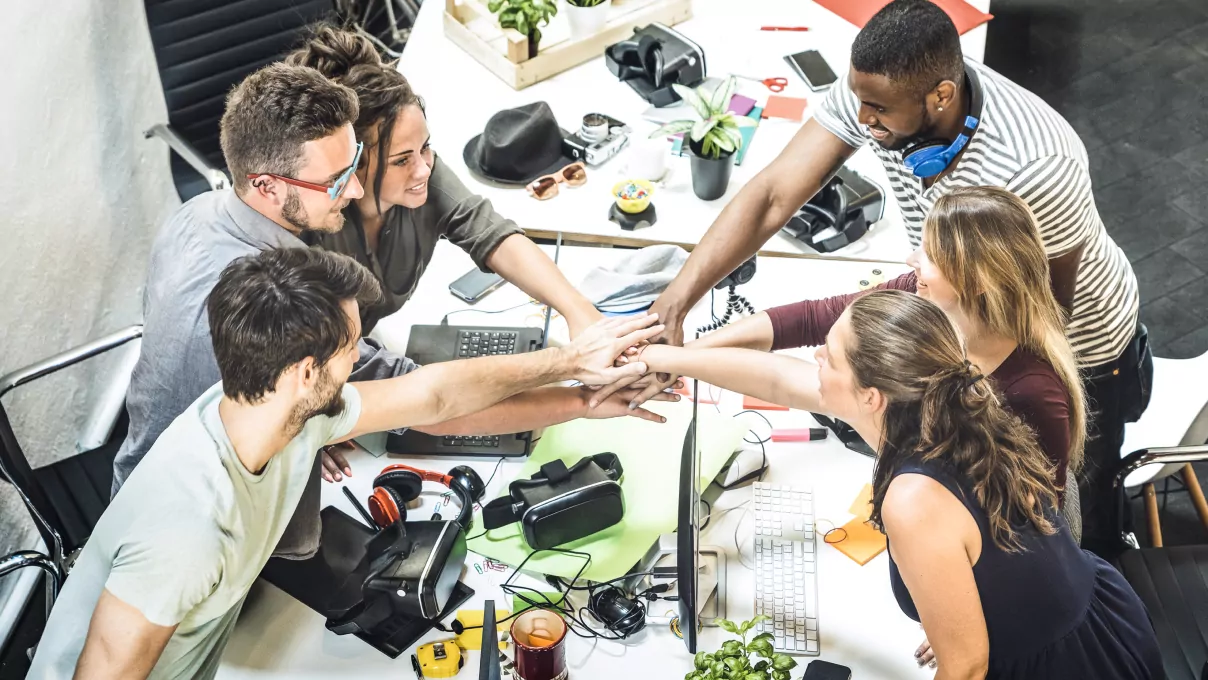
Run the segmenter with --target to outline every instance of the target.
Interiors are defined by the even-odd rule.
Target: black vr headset
[[[615,453],[601,453],[581,459],[568,468],[562,460],[546,462],[532,478],[513,481],[509,486],[509,494],[494,500],[483,507],[483,525],[488,531],[520,521],[525,542],[533,549],[547,549],[585,537],[617,524],[624,516],[624,500],[620,482],[624,471]]]

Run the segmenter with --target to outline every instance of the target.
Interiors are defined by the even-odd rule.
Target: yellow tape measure
[[[417,649],[416,653],[424,678],[450,678],[458,674],[464,663],[461,650],[453,640],[442,642],[436,642],[423,645]]]

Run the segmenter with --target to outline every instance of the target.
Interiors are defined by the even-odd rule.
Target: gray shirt
[[[445,238],[468,253],[481,270],[490,271],[485,262],[505,238],[523,232],[514,222],[499,215],[488,200],[470,191],[449,167],[437,156],[428,183],[428,199],[424,205],[414,209],[396,205],[386,211],[376,250],[370,250],[365,236],[361,214],[354,203],[345,209],[346,225],[340,232],[328,234],[315,232],[304,235],[304,241],[324,249],[349,255],[371,270],[382,285],[384,299],[378,304],[361,309],[363,332],[368,334],[380,319],[399,310],[411,296],[431,259],[439,239]]]
[[[128,435],[115,457],[112,492],[114,496],[166,427],[205,391],[221,379],[212,348],[205,301],[224,268],[236,258],[272,248],[307,247],[298,238],[243,202],[232,190],[203,193],[182,205],[159,231],[152,250],[144,300],[144,332],[141,353],[132,375],[126,402],[130,420]],[[276,554],[287,557],[312,554],[318,545],[318,478],[310,484],[299,506],[299,516],[307,514],[291,527]],[[402,375],[416,366],[404,357],[390,353],[371,341],[362,340],[360,358],[351,380],[374,379]]]
[[[333,417],[319,416],[308,420],[302,430],[257,473],[250,472],[238,458],[219,415],[222,387],[215,384],[171,423],[101,517],[94,532],[80,554],[50,615],[28,677],[49,680],[72,678],[98,601],[105,590],[142,614],[152,624],[176,628],[148,677],[154,680],[213,678],[245,597],[284,532],[306,486],[319,447],[343,437],[353,428],[361,413],[359,392],[349,384],[343,387],[345,410]]]

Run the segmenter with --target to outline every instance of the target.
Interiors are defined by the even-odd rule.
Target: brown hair
[[[264,67],[248,76],[232,90],[226,101],[226,107],[220,123],[220,144],[237,193],[244,194],[249,186],[248,174],[269,173],[287,176],[295,175],[303,154],[302,146],[307,142],[327,137],[358,118],[357,96],[348,88],[333,82],[314,69],[276,63]]]
[[[1013,193],[997,187],[961,187],[939,198],[925,220],[924,243],[928,258],[933,261],[955,288],[962,310],[992,332],[1014,339],[1022,348],[1050,363],[1069,394],[1070,445],[1068,470],[1074,474],[1081,468],[1086,434],[1086,412],[1085,397],[1075,358],[1064,329],[1065,314],[1052,292],[1048,259],[1030,207]]]
[[[380,215],[380,193],[394,125],[400,112],[407,106],[414,105],[423,110],[423,104],[394,63],[384,63],[370,40],[366,37],[325,24],[313,28],[311,36],[304,45],[286,58],[287,63],[315,68],[327,77],[352,89],[359,99],[360,113],[353,125],[357,138],[376,151],[378,166],[372,181],[376,207]],[[362,164],[368,164],[368,153],[362,159]]]
[[[852,341],[845,355],[860,388],[877,388],[886,399],[881,448],[874,473],[872,519],[879,524],[886,491],[898,470],[911,460],[934,461],[960,479],[967,480],[980,507],[986,512],[993,541],[1004,551],[1021,550],[1016,526],[1025,521],[1045,535],[1057,532],[1046,511],[1058,507],[1052,464],[1040,449],[1031,430],[1003,406],[991,384],[967,361],[961,340],[947,316],[933,303],[901,291],[874,291],[854,301],[849,308]]]
[[[362,305],[378,302],[382,289],[372,273],[349,256],[311,248],[287,248],[267,250],[231,261],[207,298],[207,311],[213,347],[226,396],[253,404],[274,391],[279,377],[291,366],[311,356],[321,368],[336,354],[358,339],[340,303],[355,299]]]

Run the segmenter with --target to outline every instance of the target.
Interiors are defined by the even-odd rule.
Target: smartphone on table
[[[814,92],[825,90],[831,86],[838,78],[822,55],[816,50],[808,50],[783,57]]]
[[[452,294],[469,304],[474,304],[496,289],[504,283],[504,279],[496,273],[488,273],[474,268],[450,284],[449,289]]]

